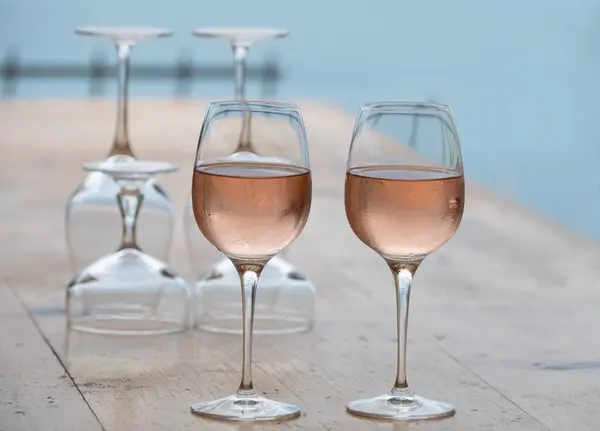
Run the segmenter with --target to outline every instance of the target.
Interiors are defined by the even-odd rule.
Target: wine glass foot
[[[248,47],[256,43],[271,39],[282,38],[287,36],[289,32],[285,29],[267,28],[241,27],[218,27],[214,28],[201,28],[194,30],[192,34],[198,37],[213,38],[226,42],[235,46],[243,46]]]
[[[276,421],[287,420],[299,417],[302,411],[296,406],[272,400],[256,394],[249,396],[235,394],[230,396],[212,401],[202,402],[191,405],[191,412],[200,416],[211,419],[225,421]]]
[[[399,395],[391,394],[387,394],[372,398],[355,400],[348,403],[346,407],[347,412],[357,416],[372,419],[397,420],[418,420],[439,419],[453,416],[455,413],[455,408],[450,404],[445,402],[427,399],[409,392]]]

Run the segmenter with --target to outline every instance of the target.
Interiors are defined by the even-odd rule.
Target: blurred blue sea
[[[597,102],[600,98],[600,2],[596,0],[530,0],[526,1],[436,0],[409,1],[373,0],[369,2],[325,1],[222,0],[207,2],[180,0],[146,2],[141,0],[0,0],[0,55],[17,48],[21,62],[88,64],[92,51],[102,50],[112,60],[113,48],[102,40],[74,36],[73,28],[80,25],[152,25],[172,28],[176,34],[171,38],[141,44],[134,49],[133,64],[162,63],[174,64],[183,52],[193,55],[194,61],[231,64],[231,51],[221,43],[193,38],[189,31],[200,26],[239,25],[287,27],[291,32],[289,38],[258,45],[250,51],[250,64],[260,65],[265,58],[276,57],[284,71],[276,97],[294,99],[320,99],[330,101],[354,113],[364,101],[404,99],[441,101],[453,106],[463,145],[464,160],[468,177],[513,200],[534,208],[581,234],[600,240],[600,114]],[[17,98],[87,97],[88,80],[19,80]],[[197,81],[191,89],[191,96],[205,99],[231,97],[234,88],[230,81]],[[132,96],[173,96],[173,81],[133,81]],[[251,82],[248,97],[260,97],[260,85]],[[111,82],[109,95],[116,90]]]

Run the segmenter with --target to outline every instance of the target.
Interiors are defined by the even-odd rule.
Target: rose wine
[[[346,176],[345,197],[345,207],[349,224],[358,238],[385,258],[392,260],[402,260],[419,259],[440,247],[453,236],[460,223],[464,206],[464,181],[463,176],[450,171],[420,167],[381,166],[351,168]]]
[[[228,256],[240,260],[259,261],[268,259],[278,253],[289,244],[299,235],[305,224],[310,210],[312,190],[310,171],[306,168],[283,164],[240,162],[230,162],[197,166],[194,175],[192,189],[193,210],[199,229],[212,244]]]

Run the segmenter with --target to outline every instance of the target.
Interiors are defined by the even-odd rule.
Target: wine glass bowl
[[[99,259],[83,269],[74,277],[67,287],[67,320],[69,328],[85,332],[101,334],[134,335],[163,334],[182,331],[187,328],[189,316],[189,290],[185,281],[174,273],[166,264],[144,253],[137,243],[137,218],[146,198],[140,191],[154,175],[176,171],[177,166],[168,163],[132,161],[118,164],[105,162],[84,164],[85,171],[101,173],[114,180],[118,188],[114,203],[120,210],[122,218],[121,243],[116,252]]]
[[[347,411],[356,415],[370,418],[402,420],[441,418],[455,414],[455,407],[445,402],[427,399],[413,393],[409,388],[406,377],[406,354],[408,311],[412,279],[422,261],[451,238],[458,228],[463,214],[465,189],[459,140],[450,109],[445,105],[433,103],[389,102],[364,104],[356,121],[349,153],[345,186],[345,208],[348,221],[355,235],[384,259],[392,272],[396,285],[398,348],[398,359],[396,380],[390,393],[381,396],[353,401],[347,404]]]
[[[350,226],[357,237],[387,260],[420,261],[430,253],[439,248],[452,237],[460,224],[463,208],[464,181],[462,176],[446,171],[423,167],[391,166],[384,166],[351,168],[347,173],[346,204],[346,212]],[[401,218],[402,230],[397,229]]]
[[[192,185],[192,206],[198,228],[210,243],[228,257],[241,283],[243,347],[242,380],[235,395],[212,401],[201,402],[191,406],[192,412],[206,417],[227,420],[281,420],[296,417],[301,413],[295,406],[271,400],[257,393],[253,386],[251,374],[252,339],[256,298],[263,294],[259,278],[266,264],[292,242],[304,228],[310,209],[312,194],[312,185],[306,135],[299,110],[295,105],[279,103],[237,102],[214,102],[208,109],[200,134]],[[254,158],[237,152],[232,155],[225,142],[237,143],[238,135],[232,132],[232,122],[242,121],[249,112],[253,118],[253,139],[260,151]],[[206,297],[199,296],[199,301],[206,302]]]

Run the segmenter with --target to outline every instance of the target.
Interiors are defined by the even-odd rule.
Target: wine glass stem
[[[253,395],[255,392],[253,387],[251,366],[252,356],[252,348],[253,326],[256,292],[258,280],[258,273],[247,268],[242,267],[237,269],[240,275],[242,291],[242,297],[243,339],[243,353],[242,376],[241,382],[238,391],[238,395],[245,396]]]
[[[399,269],[392,267],[392,271],[394,272],[397,302],[397,332],[398,342],[397,365],[397,372],[396,379],[392,393],[394,394],[401,393],[405,393],[409,392],[406,374],[406,358],[407,334],[409,307],[411,284],[414,271],[402,265]]]
[[[130,57],[132,46],[130,43],[116,43],[117,57],[118,92],[117,101],[117,120],[114,141],[109,156],[122,155],[133,156],[130,146],[128,131],[128,93],[129,81]]]
[[[237,101],[245,101],[246,99],[245,91],[246,81],[248,46],[233,45],[234,62],[235,70],[235,96]],[[246,111],[243,117],[242,128],[238,145],[235,152],[243,152],[241,151],[253,152],[250,136],[251,134],[250,130],[251,116],[250,112]]]
[[[120,210],[122,218],[122,241],[119,250],[128,249],[139,249],[136,238],[136,223],[143,199],[143,195],[138,188],[132,189],[123,188],[117,195]]]
[[[235,94],[236,100],[241,101],[245,101],[245,93],[246,75],[248,46],[233,45],[232,49],[233,49],[235,72]]]

